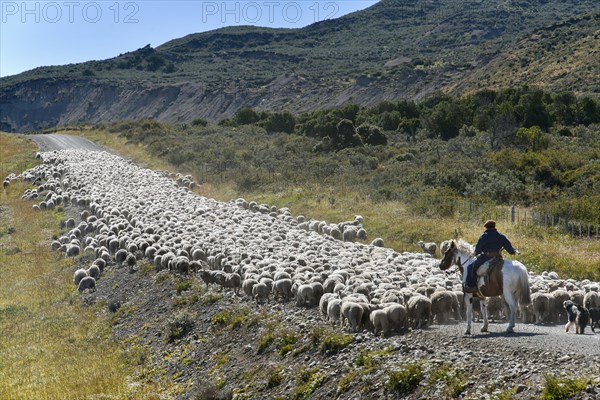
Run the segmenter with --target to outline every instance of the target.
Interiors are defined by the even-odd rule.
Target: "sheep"
[[[117,264],[119,267],[125,262],[128,255],[128,253],[127,251],[123,249],[119,249],[115,254],[115,260]]]
[[[313,304],[317,304],[320,300],[322,296],[324,293],[324,289],[322,283],[317,281],[315,281],[310,283],[311,288],[312,286],[313,292]]]
[[[589,310],[591,308],[600,308],[600,294],[596,292],[592,291],[586,292],[583,298],[583,306]]]
[[[92,264],[87,270],[87,275],[92,277],[96,279],[98,279],[100,275],[100,271],[99,267],[95,264]]]
[[[241,288],[241,276],[236,273],[227,273],[225,277],[225,279],[222,286],[226,288],[230,288],[233,289],[235,296],[239,295],[239,292]]]
[[[327,319],[330,323],[335,324],[335,322],[339,321],[341,316],[341,312],[342,300],[338,298],[331,298],[327,303],[327,308],[326,313]]]
[[[87,271],[84,269],[78,269],[74,272],[74,276],[73,281],[76,287],[77,286],[78,286],[80,282],[83,278],[87,277],[88,275]]]
[[[588,309],[590,316],[590,325],[592,332],[595,332],[595,327],[596,327],[600,328],[600,308],[596,307],[593,307]]]
[[[252,294],[253,296],[256,300],[257,304],[262,304],[265,300],[269,303],[269,294],[270,292],[268,287],[265,283],[259,282],[252,287]]]
[[[242,284],[242,290],[245,294],[249,296],[254,300],[253,290],[253,286],[257,284],[259,282],[254,279],[245,279]]]
[[[460,309],[457,297],[453,292],[447,291],[436,291],[430,296],[431,304],[431,311],[433,319],[437,321],[437,323],[442,324],[447,323],[449,315],[452,315],[456,321],[460,320]]]
[[[550,294],[540,292],[536,292],[531,294],[531,303],[530,307],[535,317],[535,324],[542,324],[550,319],[550,305],[552,300]]]
[[[424,243],[423,241],[419,241],[417,244],[423,251],[424,252],[429,254],[433,256],[436,254],[437,247],[435,243],[433,242]]]
[[[361,304],[350,301],[345,301],[341,303],[340,315],[342,326],[349,327],[354,332],[358,332],[362,320],[362,316],[364,312],[364,308]]]
[[[291,289],[292,287],[292,280],[287,278],[282,278],[284,279],[279,279],[274,281],[272,289],[273,299],[275,300],[280,296],[285,302],[289,301],[292,295]]]
[[[206,285],[207,290],[209,286],[209,284],[218,282],[216,281],[215,271],[213,271],[203,270],[199,272],[199,274],[202,280]]]
[[[405,307],[399,304],[393,304],[384,308],[388,318],[389,329],[395,331],[396,333],[400,333],[404,330],[408,328],[408,324],[407,313]]]
[[[312,286],[307,284],[303,284],[298,287],[296,295],[296,304],[299,306],[312,305],[316,304],[315,296],[314,291]]]
[[[371,243],[372,246],[379,247],[384,247],[384,240],[381,238],[375,238]]]
[[[389,324],[388,315],[385,310],[381,309],[382,310],[375,310],[370,313],[370,321],[373,327],[374,334],[376,335],[381,334],[387,336],[389,332]]]
[[[79,255],[80,253],[80,248],[79,246],[74,244],[71,244],[66,247],[65,256],[68,257],[74,257]]]
[[[431,308],[432,304],[430,299],[425,296],[417,294],[409,299],[407,303],[407,315],[409,319],[413,321],[413,326],[417,329],[426,328],[430,322],[431,318]]]
[[[561,289],[559,289],[551,293],[550,310],[549,314],[550,322],[558,322],[562,321],[567,318],[566,311],[563,306],[563,303],[570,300],[570,296],[568,292]]]
[[[344,242],[354,242],[356,239],[358,235],[358,228],[354,226],[348,226],[343,230],[342,237]]]
[[[319,302],[319,308],[322,314],[326,316],[327,314],[327,309],[329,301],[333,299],[339,298],[337,295],[329,292],[330,293],[324,293]]]
[[[83,278],[82,278],[78,285],[78,292],[82,292],[87,289],[90,289],[90,291],[95,291],[96,284],[96,280],[93,277],[87,276]]]
[[[125,260],[125,265],[129,266],[128,267],[129,272],[133,272],[134,269],[137,264],[137,260],[135,256],[133,254],[129,253],[128,253]]]

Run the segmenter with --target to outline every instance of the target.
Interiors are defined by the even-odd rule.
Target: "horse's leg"
[[[469,335],[471,334],[472,314],[472,300],[473,296],[469,293],[465,293],[464,296],[464,300],[466,308],[467,330],[466,328],[465,335]]]
[[[488,317],[487,302],[487,298],[483,298],[485,299],[480,299],[480,309],[482,316],[483,321],[483,325],[481,329],[481,332],[488,332]]]
[[[517,305],[517,301],[513,293],[505,289],[504,292],[504,299],[506,304],[509,311],[509,321],[508,326],[506,332],[508,333],[512,333],[514,328],[515,324]]]

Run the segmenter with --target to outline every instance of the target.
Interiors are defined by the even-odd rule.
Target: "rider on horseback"
[[[501,252],[503,248],[510,254],[513,255],[517,253],[508,239],[496,230],[496,223],[492,219],[485,222],[484,226],[486,230],[479,239],[475,247],[475,253],[476,259],[466,267],[466,273],[467,275],[466,284],[463,290],[467,293],[472,293],[477,292],[477,268],[482,265],[487,261],[495,257],[501,257]]]

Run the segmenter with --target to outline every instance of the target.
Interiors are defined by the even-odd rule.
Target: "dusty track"
[[[69,149],[78,149],[94,151],[105,151],[106,149],[83,137],[73,135],[57,134],[37,134],[28,136],[35,141],[39,146],[41,151],[49,151]]]

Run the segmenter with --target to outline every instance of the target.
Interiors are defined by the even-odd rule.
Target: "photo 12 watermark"
[[[321,2],[317,1],[235,1],[202,1],[201,6],[201,17],[202,23],[239,24],[258,24],[262,25],[282,23],[291,24],[302,23],[312,23],[337,17],[340,10],[338,3],[330,1]]]
[[[61,2],[47,1],[0,1],[1,23],[49,23],[53,24],[62,23],[95,23],[106,22],[132,24],[139,23],[140,3],[130,1],[124,2],[112,1],[65,1]]]

